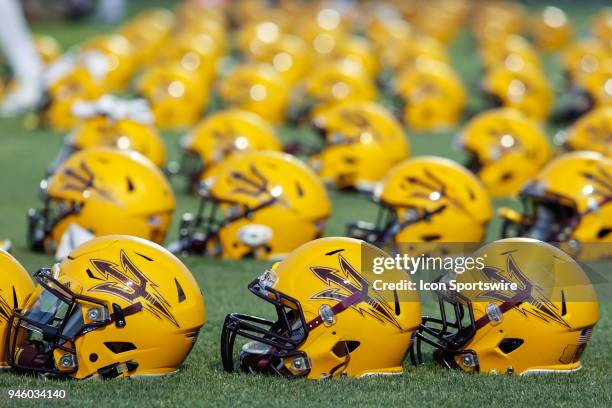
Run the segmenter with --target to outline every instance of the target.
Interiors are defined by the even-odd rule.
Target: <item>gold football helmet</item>
[[[495,43],[510,35],[519,34],[523,32],[525,23],[527,20],[527,10],[525,6],[517,2],[509,1],[493,1],[489,2],[482,2],[476,7],[474,7],[474,14],[472,17],[472,27],[476,38],[480,45]]]
[[[87,65],[99,77],[107,91],[116,91],[121,90],[125,87],[132,76],[136,67],[130,43],[126,38],[119,34],[113,34],[95,37],[84,44],[77,58],[81,59],[81,63]]]
[[[585,39],[572,44],[562,53],[562,62],[566,73],[570,81],[573,82],[585,73],[595,72],[605,61],[610,58],[610,50],[603,44],[593,39]]]
[[[541,65],[539,55],[537,49],[525,38],[517,35],[513,35],[507,37],[502,41],[491,44],[480,48],[479,53],[483,65],[486,69],[493,68],[498,65],[502,65],[511,70],[519,70],[526,66],[537,69],[541,69]]]
[[[158,61],[168,63],[176,60],[184,70],[196,73],[199,78],[207,88],[211,84],[217,75],[217,67],[219,59],[223,53],[222,44],[216,43],[213,37],[207,33],[194,32],[184,32],[172,37],[171,44],[164,48],[158,55]]]
[[[73,105],[79,101],[92,101],[97,99],[105,93],[105,90],[101,83],[84,67],[78,65],[74,65],[66,72],[51,83],[46,91],[47,99],[45,106],[42,107],[41,116],[41,121],[44,125],[56,130],[68,130],[76,126],[81,121],[72,111]]]
[[[205,172],[223,161],[234,152],[256,150],[282,151],[282,146],[274,128],[267,122],[255,113],[238,109],[230,109],[212,114],[206,118],[181,140],[183,154],[180,171],[186,175],[190,184],[194,190]]]
[[[30,247],[35,250],[54,253],[68,228],[74,223],[95,236],[121,233],[145,238],[158,243],[163,243],[175,206],[175,200],[171,187],[162,172],[145,157],[134,151],[129,152],[103,147],[97,147],[80,151],[64,161],[48,179],[41,182],[41,197],[44,207],[40,210],[30,209],[28,213],[29,224],[28,237]]]
[[[256,113],[273,124],[279,124],[284,120],[288,102],[289,92],[288,86],[282,76],[272,66],[262,63],[250,63],[237,66],[226,78],[220,80],[219,93],[224,102],[231,107],[242,109]]]
[[[389,169],[409,156],[409,144],[401,126],[391,113],[381,106],[372,102],[346,102],[330,109],[323,113],[315,116],[313,123],[315,128],[324,135],[325,145],[322,151],[311,158],[312,164],[324,181],[333,184],[339,188],[354,188],[367,191],[371,190],[374,184],[381,179]]]
[[[177,62],[168,62],[154,65],[146,71],[139,80],[137,87],[140,94],[149,101],[155,118],[156,125],[163,129],[179,129],[193,126],[198,121],[208,102],[208,95],[207,88],[197,72],[186,70]]]
[[[174,16],[170,11],[163,9],[151,9],[140,13],[120,27],[118,32],[126,38],[130,44],[133,58],[136,65],[145,64],[151,62],[169,37],[175,20]]]
[[[609,59],[602,61],[598,68],[590,72],[586,72],[576,78],[573,84],[574,90],[583,95],[587,95],[587,99],[589,104],[588,108],[612,107],[612,51]]]
[[[22,308],[14,311],[7,340],[8,359],[12,366],[22,370],[80,379],[95,377],[106,379],[136,376],[160,376],[176,372],[191,351],[206,320],[204,298],[191,272],[175,257],[159,245],[131,236],[112,235],[92,240],[73,250],[67,258],[50,269],[41,269],[34,275],[39,285]]]
[[[585,150],[598,152],[612,159],[612,107],[604,107],[592,111],[579,118],[571,127],[567,133],[563,142],[566,149],[576,151]]]
[[[338,9],[331,7],[325,7],[322,3],[306,10],[303,18],[298,19],[295,29],[296,34],[304,40],[313,51],[313,56],[317,62],[328,59],[342,40],[346,37],[348,30],[348,25],[346,20]]]
[[[612,49],[612,7],[607,7],[600,10],[593,18],[591,22],[591,31],[596,38],[603,44],[607,46]]]
[[[486,96],[490,99],[494,106],[502,106],[516,109],[533,119],[540,121],[545,121],[548,117],[551,110],[554,97],[553,91],[547,79],[540,70],[528,65],[521,66],[519,70],[514,70],[504,65],[499,65],[488,70],[485,75],[482,81],[482,88]]]
[[[399,72],[414,66],[418,60],[433,60],[441,63],[450,64],[450,60],[448,56],[447,49],[440,42],[433,38],[422,35],[413,35],[410,40],[400,43],[394,48],[390,47],[386,48],[382,57],[390,63],[390,67]]]
[[[606,250],[605,246],[587,245],[591,243],[612,243],[612,160],[594,152],[572,152],[561,155],[544,167],[534,179],[524,186],[520,194],[524,204],[523,214],[504,208],[500,214],[507,220],[501,233],[503,237],[514,235],[529,237],[549,242],[564,242],[568,250],[582,260],[597,259],[611,254],[600,252]]]
[[[34,289],[34,285],[28,273],[18,261],[6,251],[0,248],[0,369],[7,366],[7,359],[5,353],[6,348],[5,341],[7,337],[7,331],[10,324],[10,320],[14,309],[19,309],[23,305]]]
[[[481,248],[469,256],[482,259],[485,266],[468,268],[462,275],[453,273],[442,277],[441,282],[455,281],[457,285],[474,285],[474,287],[460,291],[450,289],[437,291],[440,307],[440,317],[425,317],[416,332],[411,354],[414,363],[422,363],[421,344],[426,343],[434,347],[434,360],[444,367],[474,372],[523,375],[532,373],[571,372],[581,368],[580,358],[587,345],[598,319],[598,304],[595,291],[588,277],[576,261],[559,249],[543,242],[531,239],[515,238],[496,241]],[[495,285],[501,289],[480,288],[477,283]],[[514,284],[516,287],[502,287],[503,283]]]
[[[544,51],[550,52],[559,50],[565,47],[571,41],[573,34],[573,29],[565,12],[560,8],[552,6],[548,6],[541,10],[533,20],[531,26],[531,31],[538,47]]]
[[[355,35],[347,36],[340,41],[332,53],[331,58],[340,60],[344,59],[358,63],[369,77],[374,77],[377,75],[379,68],[379,62],[375,56],[373,48],[368,39]]]
[[[280,37],[278,41],[264,46],[258,56],[255,57],[255,60],[272,65],[291,87],[302,79],[311,67],[310,52],[302,39],[294,35],[285,34]]]
[[[521,112],[508,108],[501,108],[483,112],[469,121],[462,130],[457,139],[459,146],[470,155],[467,167],[478,176],[491,196],[496,197],[506,197],[511,196],[519,192],[524,183],[534,177],[550,157],[550,146],[546,135],[536,122],[524,116]]]
[[[440,62],[425,58],[417,60],[413,66],[405,68],[397,77],[394,86],[394,93],[400,97],[404,105],[403,110],[403,120],[410,128],[416,131],[423,131],[442,130],[454,126],[461,118],[467,99],[467,93],[459,77],[450,66]]]
[[[339,103],[365,101],[374,101],[377,93],[375,84],[360,64],[350,60],[337,60],[322,63],[312,69],[305,79],[303,86],[303,95],[302,108],[306,111],[314,108],[314,112],[309,112],[311,117],[316,117],[316,113],[326,110]]]
[[[63,51],[61,46],[56,39],[48,35],[34,35],[33,37],[34,45],[38,54],[45,65],[51,64],[53,62],[62,55]]]
[[[386,49],[389,44],[398,45],[404,42],[409,42],[413,35],[413,30],[409,23],[399,15],[393,11],[388,13],[389,9],[383,6],[380,10],[376,10],[376,5],[373,13],[369,17],[365,31],[366,36],[372,43],[376,51],[380,54],[382,50]]]
[[[424,1],[416,3],[419,10],[411,21],[414,26],[416,31],[421,32],[445,44],[449,44],[457,37],[463,26],[464,20],[469,9],[467,1],[462,0],[436,0],[432,1]]]
[[[286,34],[285,29],[275,21],[267,20],[253,20],[244,25],[237,31],[235,41],[237,47],[243,55],[256,60],[265,52],[266,48],[279,42],[282,36]]]
[[[166,161],[166,148],[162,139],[154,127],[148,124],[127,118],[115,119],[111,117],[102,115],[88,118],[76,129],[67,135],[64,142],[64,146],[56,162],[56,166],[75,152],[98,146],[104,146],[116,148],[122,150],[131,150],[139,152],[160,168],[164,166]]]
[[[474,175],[458,164],[445,158],[430,156],[421,156],[404,161],[391,169],[375,189],[372,196],[373,201],[379,205],[379,213],[376,224],[362,221],[347,225],[347,235],[371,242],[409,243],[422,242],[480,242],[484,238],[487,225],[492,216],[492,206],[488,195],[484,187]]]
[[[412,291],[401,299],[374,289],[371,281],[372,273],[363,267],[364,256],[389,257],[384,251],[358,240],[334,237],[315,240],[303,245],[252,282],[248,287],[253,294],[274,306],[277,315],[274,321],[239,313],[228,314],[224,323],[221,338],[221,357],[225,371],[234,371],[234,350],[237,340],[250,340],[240,348],[239,359],[240,368],[248,373],[267,373],[289,378],[305,377],[309,379],[323,379],[345,375],[349,377],[403,373],[403,358],[409,347],[412,333],[419,324],[421,308],[417,292]],[[388,270],[385,274],[409,280],[409,276],[397,270]]]
[[[301,161],[289,155],[278,152],[246,152],[234,154],[216,168],[213,176],[203,181],[200,188],[201,202],[196,215],[184,214],[179,233],[179,242],[173,246],[173,252],[188,252],[221,256],[225,258],[236,259],[248,257],[259,259],[273,259],[283,257],[300,245],[322,235],[331,210],[331,204],[323,185],[314,173]]]

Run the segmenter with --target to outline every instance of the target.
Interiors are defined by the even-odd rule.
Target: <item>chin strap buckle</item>
[[[142,303],[138,302],[123,308],[119,305],[115,303],[112,304],[113,313],[111,316],[111,322],[115,323],[116,327],[121,328],[125,327],[127,323],[126,322],[125,317],[139,312],[143,309]]]
[[[131,372],[138,368],[138,363],[132,360],[130,360],[123,363],[116,363],[109,366],[104,367],[98,370],[98,373],[102,379],[112,379],[117,377],[124,373]]]

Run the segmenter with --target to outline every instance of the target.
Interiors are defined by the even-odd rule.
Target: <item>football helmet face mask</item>
[[[563,145],[567,150],[578,151],[584,150],[598,152],[611,159],[612,159],[612,107],[604,107],[592,111],[579,118],[571,127],[564,138]]]
[[[75,224],[97,236],[121,233],[145,238],[158,243],[163,242],[175,207],[175,200],[171,187],[162,172],[151,162],[143,156],[135,152],[124,152],[114,149],[98,147],[78,152],[63,162],[49,178],[41,182],[41,198],[44,207],[38,210],[30,209],[28,213],[29,224],[28,237],[30,247],[34,250],[54,253],[71,224]]]
[[[373,243],[379,242],[392,243],[437,242],[479,242],[484,238],[487,225],[492,216],[492,208],[488,194],[478,179],[466,169],[448,159],[430,156],[423,156],[404,161],[390,170],[373,192],[373,199],[379,206],[379,212],[376,223],[358,221],[347,225],[347,235]]]
[[[463,274],[447,277],[461,283],[488,282],[507,282],[516,284],[517,289],[504,291],[472,290],[457,292],[449,290],[437,292],[440,309],[440,316],[425,317],[416,334],[410,354],[414,363],[423,363],[421,345],[425,342],[434,348],[434,360],[444,367],[471,372],[522,374],[545,372],[569,372],[578,370],[581,366],[580,359],[598,319],[598,305],[595,291],[588,277],[577,263],[563,251],[541,241],[521,237],[496,241],[480,248],[471,256],[484,259],[485,268],[468,268]]]
[[[278,152],[245,152],[234,154],[214,169],[211,177],[202,181],[199,193],[202,197],[196,215],[184,214],[179,233],[179,241],[172,250],[176,252],[188,252],[221,256],[230,259],[250,258],[263,259],[281,258],[300,245],[322,235],[331,210],[331,204],[323,185],[314,173],[301,161],[289,155]]]
[[[0,369],[8,366],[5,350],[5,341],[10,319],[14,309],[19,309],[25,302],[35,287],[29,274],[17,260],[7,252],[0,248]]]
[[[462,130],[457,140],[459,146],[470,155],[466,167],[479,177],[492,197],[506,197],[511,196],[519,192],[523,184],[535,176],[550,156],[550,147],[546,136],[536,123],[519,112],[508,108],[502,108],[483,112],[470,120]]]
[[[304,377],[311,379],[333,378],[342,375],[353,377],[381,374],[398,374],[403,371],[402,363],[410,342],[410,334],[420,322],[420,305],[417,292],[411,292],[410,298],[399,300],[373,289],[366,270],[362,270],[362,255],[366,252],[380,256],[389,256],[381,250],[360,241],[348,238],[322,238],[308,243],[295,250],[284,260],[250,284],[249,291],[275,307],[278,319],[273,320],[237,313],[227,314],[221,336],[221,355],[225,371],[234,371],[234,348],[240,339],[250,340],[241,349],[239,356],[240,368],[249,373],[265,373],[289,378]],[[397,271],[385,271],[394,275]]]
[[[99,377],[106,379],[118,377],[162,375],[174,373],[188,356],[205,321],[204,299],[196,281],[188,269],[175,257],[160,246],[136,237],[113,235],[94,239],[72,251],[70,255],[51,269],[42,269],[35,274],[38,285],[22,309],[13,311],[6,347],[9,363],[17,369],[80,379]]]
[[[187,176],[189,185],[195,191],[204,173],[219,164],[234,152],[255,150],[282,151],[282,146],[274,128],[262,118],[254,113],[238,109],[231,109],[215,113],[205,119],[180,142],[184,150],[181,165],[181,172]]]
[[[597,252],[606,249],[599,246],[590,246],[582,244],[612,242],[612,160],[594,152],[572,152],[561,155],[544,167],[535,178],[524,186],[520,194],[524,207],[522,215],[510,209],[504,209],[502,215],[506,220],[502,232],[503,237],[516,235],[537,239],[548,242],[562,242],[567,244],[567,250],[583,261],[611,255]]]
[[[325,145],[322,151],[310,158],[314,167],[323,180],[340,188],[354,188],[359,190],[370,191],[375,183],[379,181],[389,169],[409,156],[409,147],[407,139],[401,126],[391,113],[381,106],[371,102],[347,102],[332,108],[314,118],[313,123],[315,127],[325,137]]]

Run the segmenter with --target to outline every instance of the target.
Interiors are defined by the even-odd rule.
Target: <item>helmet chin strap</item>
[[[358,303],[361,302],[362,298],[368,293],[366,292],[356,292],[346,298],[340,302],[331,307],[331,311],[335,315],[340,313]],[[319,315],[307,323],[307,327],[309,331],[315,328],[324,323],[323,316]]]

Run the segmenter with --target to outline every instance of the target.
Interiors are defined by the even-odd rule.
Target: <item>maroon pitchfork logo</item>
[[[120,250],[120,259],[121,265],[116,264],[107,260],[95,259],[90,260],[95,269],[102,275],[106,282],[97,285],[90,289],[91,292],[100,292],[116,295],[125,300],[132,303],[139,299],[143,302],[143,307],[157,317],[166,319],[179,328],[178,323],[169,310],[170,305],[161,294],[158,290],[158,286],[153,282],[130,260],[125,251]]]
[[[357,293],[361,293],[361,301],[350,307],[363,316],[366,315],[370,316],[381,322],[389,322],[400,329],[400,325],[396,319],[392,309],[383,298],[372,290],[368,294],[368,289],[372,287],[369,282],[362,276],[357,271],[341,254],[338,254],[339,269],[325,266],[317,266],[309,268],[328,287],[311,296],[311,299],[326,299],[341,302],[345,299]]]

